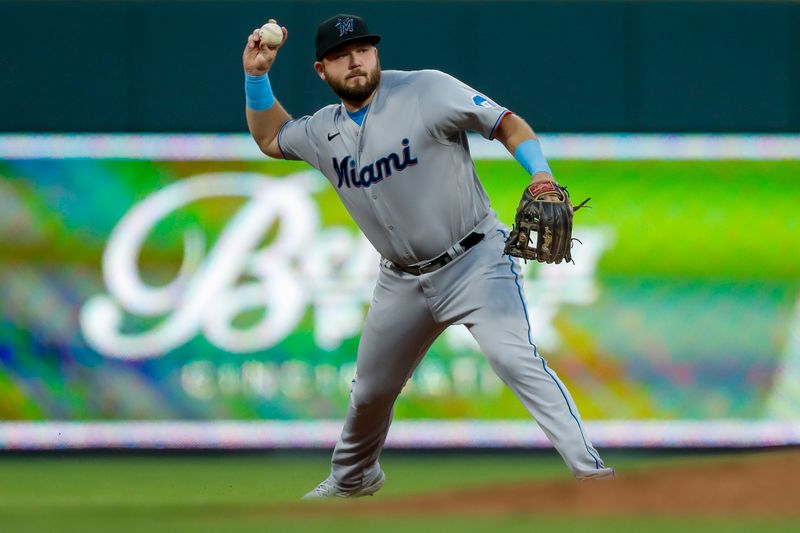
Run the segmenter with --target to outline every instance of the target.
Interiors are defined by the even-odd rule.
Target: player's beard
[[[371,72],[363,71],[358,71],[355,73],[348,73],[349,77],[355,74],[366,74],[366,82],[353,86],[346,85],[347,78],[341,81],[328,78],[327,81],[332,90],[344,101],[353,104],[360,104],[369,98],[377,88],[380,82],[381,73],[379,61]]]

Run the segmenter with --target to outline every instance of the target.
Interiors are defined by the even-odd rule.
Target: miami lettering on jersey
[[[410,155],[410,141],[405,137],[401,143],[403,147],[400,155],[393,152],[357,170],[355,161],[349,154],[340,161],[335,157],[331,158],[333,166],[339,179],[337,189],[345,185],[349,188],[354,187],[358,188],[370,186],[392,175],[393,170],[399,172],[418,163],[418,159]]]

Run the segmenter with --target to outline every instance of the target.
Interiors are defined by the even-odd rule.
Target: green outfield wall
[[[240,54],[247,34],[271,16],[288,26],[291,35],[271,75],[278,96],[293,115],[307,114],[332,101],[332,95],[312,70],[313,36],[317,22],[340,11],[362,14],[384,39],[379,48],[384,69],[436,68],[450,72],[531,121],[537,130],[551,132],[799,132],[800,120],[800,2],[591,1],[399,2],[273,1],[28,1],[0,1],[0,71],[0,132],[236,132],[245,130]]]

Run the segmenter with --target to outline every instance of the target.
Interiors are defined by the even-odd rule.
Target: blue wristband
[[[246,103],[247,107],[255,111],[262,111],[270,108],[275,104],[275,100],[267,74],[256,76],[245,73],[245,85]]]
[[[539,172],[546,172],[552,175],[552,172],[547,161],[543,155],[539,141],[535,139],[528,139],[517,146],[514,152],[514,157],[528,172],[531,176]]]

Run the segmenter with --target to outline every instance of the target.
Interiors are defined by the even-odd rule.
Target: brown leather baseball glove
[[[552,180],[547,180],[534,183],[525,188],[515,216],[515,222],[505,243],[504,254],[545,263],[559,263],[563,261],[572,262],[571,252],[572,242],[573,213],[588,203],[589,197],[573,209],[567,189]]]

